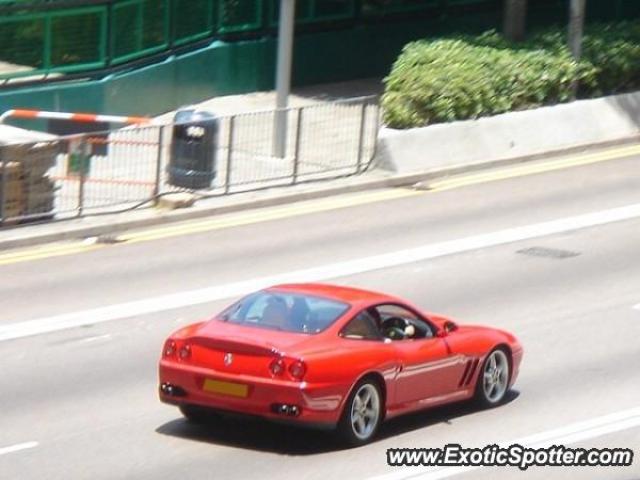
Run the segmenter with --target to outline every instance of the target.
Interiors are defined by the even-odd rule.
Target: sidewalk
[[[378,121],[376,99],[384,87],[378,78],[294,89],[290,98],[285,158],[274,157],[275,92],[262,92],[214,98],[188,107],[207,110],[219,117],[217,141],[216,176],[209,188],[202,192],[212,196],[290,185],[294,176],[301,181],[327,181],[359,172],[370,162],[375,150]],[[168,183],[167,173],[171,155],[174,111],[153,119],[151,125],[120,128],[102,136],[86,136],[90,152],[84,177],[70,171],[70,148],[65,143],[49,173],[57,188],[55,207],[57,219],[72,218],[80,207],[88,214],[103,214],[135,206],[159,193],[163,194],[180,189]],[[365,103],[348,101],[364,97],[371,99]]]
[[[293,89],[289,101],[289,108],[326,104],[338,101],[371,96],[379,97],[383,92],[384,87],[380,78],[370,78],[359,80],[318,85],[298,88]],[[276,107],[276,91],[258,92],[247,94],[216,97],[194,105],[200,109],[209,111],[219,116],[224,116],[256,112],[272,111]],[[166,123],[170,123],[175,112],[169,112],[158,117],[157,120]]]

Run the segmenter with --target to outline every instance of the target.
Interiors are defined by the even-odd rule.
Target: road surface
[[[263,478],[308,479],[349,478],[386,480],[423,478],[640,479],[640,157],[632,157],[435,192],[397,190],[362,201],[362,193],[290,206],[291,215],[269,209],[251,213],[253,220],[243,220],[171,234],[134,232],[129,241],[106,246],[82,244],[75,253],[59,256],[16,254],[16,261],[0,260],[0,352],[3,390],[0,396],[0,478],[6,479]],[[505,406],[483,412],[467,402],[388,421],[373,444],[356,449],[340,450],[330,434],[233,418],[205,427],[188,424],[175,408],[158,403],[156,366],[163,340],[173,329],[216,313],[246,289],[273,280],[305,280],[311,278],[381,290],[407,298],[428,309],[458,318],[462,322],[488,324],[514,331],[526,349],[519,379]],[[560,440],[579,422],[589,426],[583,438],[567,446],[635,448],[636,458],[633,466],[616,468],[533,468],[524,473],[512,468],[485,468],[461,473],[386,466],[386,449],[401,447],[441,447],[450,442],[473,448],[549,432]],[[617,423],[607,420],[611,414],[620,414]]]

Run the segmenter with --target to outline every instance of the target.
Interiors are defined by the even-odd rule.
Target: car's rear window
[[[247,296],[229,307],[216,318],[222,321],[269,329],[313,334],[325,330],[346,312],[350,308],[348,304],[325,298],[310,295],[273,291],[261,291]]]

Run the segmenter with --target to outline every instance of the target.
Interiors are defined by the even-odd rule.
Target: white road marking
[[[454,254],[512,243],[640,217],[640,203],[627,206],[535,224],[507,229],[429,245],[296,271],[199,289],[171,294],[65,314],[25,321],[10,323],[0,326],[0,341],[15,339],[76,327],[95,324],[191,306],[243,295],[268,286],[281,283],[319,281],[408,264]]]
[[[598,437],[608,434],[632,428],[640,427],[640,407],[630,409],[591,419],[507,442],[499,442],[498,446],[505,447],[515,444],[531,448],[537,448],[550,447],[556,445],[568,445]],[[446,478],[484,468],[480,466],[466,467],[435,467],[398,467],[400,471],[368,478],[368,480],[436,480]],[[486,445],[476,445],[476,447],[483,447]]]
[[[112,334],[102,334],[104,335],[99,335],[86,338],[79,340],[78,343],[90,343],[101,340],[107,340],[112,338]]]
[[[0,447],[0,456],[16,452],[23,450],[30,449],[38,446],[38,442],[33,441],[27,442],[6,447]]]

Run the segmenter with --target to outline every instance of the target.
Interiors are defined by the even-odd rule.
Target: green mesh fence
[[[33,75],[45,72],[67,72],[94,69],[105,65],[106,17],[106,7],[93,7],[81,9],[71,9],[49,13],[27,14],[20,12],[10,15],[0,16],[0,78],[8,78]]]
[[[144,56],[165,49],[168,45],[168,0],[130,0],[114,4],[112,16],[112,62],[120,63]]]
[[[51,27],[50,60],[50,67],[62,71],[76,70],[101,67],[105,64],[106,34],[106,13],[102,7],[90,10],[85,10],[79,13],[70,12],[56,13],[50,17]]]
[[[44,68],[45,52],[45,46],[46,16],[18,16],[14,18],[10,17],[0,18],[0,61],[8,65],[4,66],[8,73],[0,73],[0,75],[9,75],[13,73],[17,74],[21,71],[39,69]]]
[[[220,34],[252,35],[277,26],[280,0],[107,0],[89,5],[48,0],[0,0],[0,79],[77,71],[87,71],[140,58]],[[447,31],[464,28],[470,22],[478,20],[478,28],[500,28],[502,0],[297,0],[297,23],[303,25],[315,24],[314,28],[331,31],[334,21],[340,22],[392,17],[401,21],[413,12],[423,12],[434,19],[446,18],[446,23],[440,22]],[[640,14],[640,0],[587,0],[587,16],[589,21],[637,18]],[[529,0],[529,26],[566,23],[569,0]]]
[[[174,0],[172,7],[173,31],[173,38],[174,44],[178,45],[198,40],[211,35],[214,27],[214,10],[215,4],[214,0]]]
[[[264,0],[218,0],[218,32],[223,33],[231,33],[257,30],[263,25],[263,12]]]

